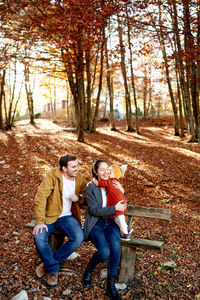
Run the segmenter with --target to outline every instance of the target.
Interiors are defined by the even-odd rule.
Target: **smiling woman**
[[[108,259],[108,278],[106,292],[109,297],[117,300],[121,299],[115,287],[115,283],[120,257],[120,231],[119,227],[115,222],[114,218],[107,218],[105,217],[115,215],[117,211],[124,211],[126,205],[119,203],[113,206],[107,206],[107,192],[105,188],[97,186],[91,181],[86,188],[86,197],[88,208],[85,219],[84,230],[86,240],[90,240],[95,246],[97,250],[90,260],[83,277],[82,283],[85,288],[90,288],[91,286],[92,272],[98,264]],[[95,161],[92,170],[92,175],[98,180],[107,180],[109,176],[109,165],[107,161],[103,159]]]

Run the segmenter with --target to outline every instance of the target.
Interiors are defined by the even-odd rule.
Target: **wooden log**
[[[125,247],[142,248],[149,249],[162,250],[164,246],[164,242],[151,240],[144,239],[140,239],[134,238],[135,239],[131,239],[128,241],[124,240],[120,240],[120,244]]]
[[[121,259],[120,268],[119,277],[118,281],[127,283],[133,280],[134,279],[135,269],[136,252],[136,248],[132,247],[124,246],[122,246],[121,253]]]
[[[131,205],[129,205],[127,210],[126,215],[129,216],[143,217],[159,219],[171,221],[170,220],[171,211],[168,209],[159,208],[147,207]]]

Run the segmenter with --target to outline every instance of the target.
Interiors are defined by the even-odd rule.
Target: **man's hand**
[[[48,229],[46,225],[47,224],[41,223],[43,224],[38,224],[34,227],[33,231],[33,235],[36,235],[40,230],[41,234],[44,227],[45,229],[48,233]]]
[[[92,182],[97,186],[98,186],[98,180],[96,178],[92,178]]]
[[[69,199],[70,200],[73,202],[77,202],[79,200],[79,196],[78,196],[74,194],[70,196]]]

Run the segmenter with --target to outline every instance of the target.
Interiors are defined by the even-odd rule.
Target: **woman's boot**
[[[116,275],[108,275],[107,286],[106,293],[110,298],[112,300],[121,300],[121,298],[116,289],[115,285]]]
[[[92,274],[93,269],[89,263],[87,267],[88,268],[86,268],[83,276],[82,283],[85,288],[91,288],[91,284]]]

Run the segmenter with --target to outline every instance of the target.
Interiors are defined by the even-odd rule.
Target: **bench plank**
[[[168,209],[159,208],[147,207],[131,205],[128,205],[126,215],[128,216],[143,217],[160,219],[170,221],[170,219],[171,211]]]
[[[124,240],[121,240],[120,243],[122,246],[133,247],[143,248],[148,249],[162,250],[164,246],[164,242],[151,240],[145,239],[141,239],[133,238],[128,241]]]

